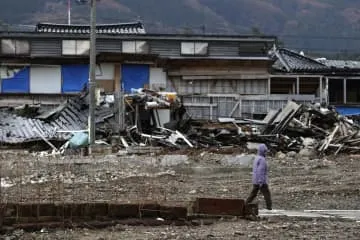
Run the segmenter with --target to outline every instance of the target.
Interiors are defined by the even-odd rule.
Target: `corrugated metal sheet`
[[[30,93],[35,93],[44,94],[51,93],[60,94],[61,92],[61,66],[31,66],[30,71]]]
[[[209,56],[239,56],[239,43],[235,42],[210,42],[209,45]]]
[[[49,140],[66,140],[73,136],[69,133],[56,133],[60,130],[83,130],[87,128],[88,112],[88,108],[84,98],[76,97],[68,101],[68,102],[57,116],[53,119],[46,122],[41,120],[19,117],[12,113],[5,111],[0,111],[0,143],[14,144],[41,140],[41,137],[38,132],[40,132],[43,136]],[[104,120],[113,116],[113,111],[109,108],[97,108],[95,115],[95,120],[97,124],[103,122]]]
[[[168,83],[168,85],[176,90],[180,95],[193,94],[240,94],[249,95],[253,94],[258,95],[263,94],[267,94],[268,83],[266,79],[245,79],[231,80],[227,79],[209,80],[183,80],[178,77],[171,77],[174,87],[170,86],[173,84]]]
[[[97,48],[97,52],[106,52],[117,53],[121,53],[122,51],[122,41],[120,40],[115,40],[117,39],[112,40],[102,39],[97,39],[96,44]]]
[[[176,57],[180,56],[180,51],[181,45],[179,41],[148,41],[148,42],[150,45],[150,52],[153,54],[158,54],[162,57]]]
[[[254,114],[266,114],[272,109],[281,109],[287,104],[288,100],[286,95],[282,96],[275,96],[269,97],[265,95],[260,95],[256,96],[238,96],[244,99],[240,100],[234,97],[218,97],[196,96],[184,96],[182,99],[188,113],[195,119],[208,119],[215,120],[220,117],[230,117],[232,112],[232,117],[239,118],[244,117],[248,117],[252,118]],[[298,98],[297,102],[302,103],[309,103],[314,99],[308,95],[307,98],[300,100]]]
[[[31,42],[31,56],[61,56],[62,52],[62,43],[60,39],[45,39],[41,38],[43,39],[33,39]]]

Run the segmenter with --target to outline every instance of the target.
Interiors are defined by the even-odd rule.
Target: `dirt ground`
[[[117,156],[113,155],[89,158],[73,157],[51,158],[42,158],[16,152],[2,153],[1,168],[1,201],[48,201],[52,202],[63,201],[118,201],[122,202],[135,201],[139,202],[150,200],[156,201],[179,202],[193,200],[198,197],[246,198],[251,188],[251,162],[245,157],[234,154],[230,155],[211,153],[202,151],[184,155],[184,153],[168,156]],[[360,222],[337,219],[308,219],[273,217],[268,217],[255,222],[241,220],[219,221],[212,225],[197,227],[179,227],[173,226],[151,227],[140,226],[136,227],[120,226],[103,230],[85,229],[47,231],[32,233],[25,233],[20,230],[4,236],[0,239],[131,239],[360,239]],[[306,209],[341,209],[360,210],[360,156],[345,155],[336,157],[316,158],[303,157],[293,154],[287,155],[278,157],[269,157],[270,171],[270,187],[275,209],[301,210]],[[264,208],[264,201],[260,196],[259,200],[260,208]]]
[[[28,240],[32,239],[43,240],[58,240],[62,239],[73,240],[107,240],[134,239],[138,240],[149,239],[155,240],[156,239],[190,239],[203,240],[207,239],[211,240],[215,239],[219,240],[226,239],[266,239],[270,240],[277,239],[337,239],[360,239],[360,230],[359,223],[334,220],[306,220],[292,219],[270,218],[255,222],[250,222],[245,220],[221,221],[211,225],[195,227],[181,227],[169,226],[151,227],[137,226],[133,227],[125,226],[118,226],[102,230],[81,229],[67,230],[46,230],[42,232],[32,233],[26,233],[19,231],[11,234],[9,239],[17,239]],[[4,235],[2,239],[7,239]]]

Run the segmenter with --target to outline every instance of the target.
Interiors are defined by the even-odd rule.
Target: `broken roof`
[[[322,63],[329,67],[333,68],[342,69],[360,69],[360,61],[342,60],[329,60],[324,58],[320,58],[315,60]]]
[[[47,121],[31,118],[20,117],[9,111],[0,111],[0,143],[15,144],[41,140],[41,135],[50,140],[56,140],[61,141],[69,139],[72,136],[70,132],[78,130],[87,130],[88,112],[88,108],[85,97],[78,96],[71,99],[62,107],[50,112],[46,117]],[[95,122],[100,123],[113,116],[113,112],[111,108],[97,108],[95,114]],[[59,133],[60,129],[62,131],[69,131],[66,133]]]
[[[277,60],[276,61],[272,67],[276,70],[288,72],[321,72],[328,71],[330,68],[324,64],[309,57],[304,56],[298,53],[284,48],[279,48],[281,49],[275,49],[272,54]]]

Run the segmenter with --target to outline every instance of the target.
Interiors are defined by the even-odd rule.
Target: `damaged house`
[[[218,117],[232,115],[242,116],[245,104],[239,104],[243,97],[253,101],[253,96],[265,96],[269,94],[268,83],[269,69],[274,61],[267,54],[276,42],[276,38],[271,36],[236,36],[169,34],[147,34],[141,21],[132,23],[97,25],[97,57],[96,80],[98,92],[109,94],[125,93],[127,106],[133,113],[138,110],[128,102],[142,104],[143,108],[152,108],[160,103],[165,95],[156,93],[161,91],[166,93],[165,99],[173,98],[182,100],[182,107],[192,119],[214,119]],[[14,107],[25,104],[47,106],[57,106],[65,100],[72,99],[86,88],[89,74],[89,26],[40,23],[32,28],[12,30],[6,29],[0,33],[0,62],[0,105],[4,107]],[[87,122],[83,99],[74,98],[66,107],[54,114],[44,113],[41,118],[59,131],[83,131]],[[54,128],[48,131],[36,121],[24,123],[17,117],[2,116],[3,141],[20,142],[24,139],[38,139],[40,134],[49,139],[54,138]],[[172,114],[171,109],[179,101],[171,101],[163,106],[158,106],[158,113],[155,120],[143,114],[134,114],[129,125],[157,121],[160,128],[166,122],[179,117]],[[111,116],[105,112],[104,116],[99,112],[99,122]],[[5,119],[17,119],[14,124],[6,125]],[[39,131],[32,135],[34,127]],[[255,112],[256,108],[252,107],[250,111]],[[143,101],[151,101],[145,105]],[[147,89],[144,93],[141,89]]]
[[[276,38],[271,36],[235,36],[201,35],[147,34],[141,22],[134,23],[102,25],[97,25],[97,60],[96,79],[98,87],[107,93],[119,92],[122,88],[128,94],[132,89],[147,88],[158,91],[176,92],[181,98],[190,115],[194,118],[214,119],[230,115],[240,117],[247,114],[255,114],[263,104],[256,96],[269,96],[269,71],[274,61],[269,57],[268,52],[276,42]],[[64,99],[80,91],[88,81],[89,26],[72,25],[46,24],[40,23],[33,30],[19,31],[4,31],[0,33],[1,43],[1,65],[0,104],[4,105],[17,104],[21,96],[21,102],[51,104]],[[286,101],[288,97],[284,97],[281,101]],[[261,112],[266,114],[266,108]]]
[[[294,94],[298,96],[313,96],[313,101],[335,106],[338,112],[345,115],[359,115],[360,111],[358,107],[360,100],[360,62],[356,61],[342,60],[330,60],[323,58],[314,59],[312,58],[288,49],[280,48],[270,52],[276,60],[273,66],[271,77],[271,94]]]
[[[329,61],[325,59],[315,60],[292,51],[276,47],[276,36],[237,36],[174,34],[147,34],[141,21],[132,23],[97,25],[97,60],[96,77],[98,106],[96,110],[97,133],[102,139],[127,128],[127,140],[121,139],[123,147],[132,143],[139,145],[155,140],[163,145],[177,146],[175,142],[179,140],[189,147],[229,144],[241,144],[248,140],[273,141],[273,145],[282,150],[291,144],[297,149],[301,148],[302,140],[289,138],[285,135],[301,126],[301,132],[313,137],[311,121],[301,104],[313,102],[347,104],[357,100],[357,87],[358,65],[352,64],[349,71],[349,63]],[[0,111],[0,142],[13,144],[42,140],[55,140],[66,141],[74,131],[86,131],[88,111],[87,87],[89,72],[89,25],[68,25],[40,23],[32,29],[0,32],[0,106],[8,108],[26,104],[40,106],[53,106],[52,110],[46,110],[28,118],[6,111]],[[176,126],[170,124],[185,118],[195,120],[214,120],[218,123],[196,123],[189,128]],[[325,138],[332,130],[331,126],[328,130],[321,122],[317,126],[316,138]],[[312,114],[320,120],[323,113],[311,107]],[[116,99],[123,99],[124,105],[119,103]],[[284,134],[282,138],[278,138],[279,134]],[[234,119],[245,119],[239,122]]]

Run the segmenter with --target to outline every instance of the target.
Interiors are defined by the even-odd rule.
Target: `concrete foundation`
[[[195,216],[202,214],[215,217],[223,215],[227,215],[244,217],[254,214],[253,209],[246,209],[243,199],[221,199],[199,198],[191,203],[186,202],[174,204],[161,204],[153,202],[145,203],[45,203],[7,203],[0,204],[0,228],[19,228],[32,230],[44,227],[66,227],[81,226],[85,223],[89,224],[92,223],[95,227],[110,226],[115,223],[120,224],[124,223],[128,225],[132,223],[156,225],[171,224],[187,224],[190,220],[190,215]],[[194,217],[191,217],[193,221]]]

